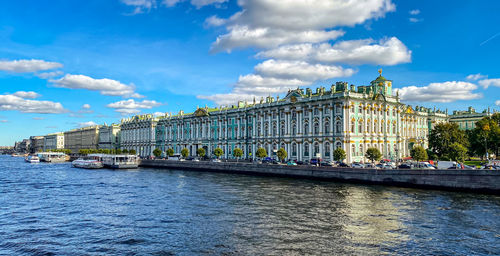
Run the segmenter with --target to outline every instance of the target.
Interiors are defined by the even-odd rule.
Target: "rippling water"
[[[88,170],[71,168],[70,164],[27,164],[20,158],[0,156],[0,254],[5,255],[217,255],[282,255],[369,254],[500,255],[500,197],[495,196],[374,186],[367,186],[292,179],[154,169],[122,170]]]

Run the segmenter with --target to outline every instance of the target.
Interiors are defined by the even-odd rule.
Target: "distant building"
[[[100,125],[95,125],[97,126],[92,126],[75,129],[68,131],[64,132],[64,149],[70,149],[73,153],[77,153],[81,149],[98,149],[99,135],[99,131],[101,127]]]
[[[156,139],[155,135],[158,118],[157,118],[150,114],[145,115],[139,115],[126,119],[122,119],[121,123],[120,144],[120,148],[129,150],[134,149],[141,157],[151,156],[156,144]]]
[[[44,148],[44,136],[31,136],[30,139],[30,148],[29,152],[32,153],[42,152]]]
[[[474,108],[470,107],[465,111],[453,111],[453,115],[449,116],[449,122],[456,123],[457,123],[460,129],[463,130],[471,130],[475,128],[475,123],[480,120],[484,117],[493,115],[496,111],[491,112],[489,108],[480,113],[476,112]]]
[[[16,152],[21,153],[28,153],[30,150],[30,146],[31,142],[30,139],[23,139],[22,141],[18,142],[15,143],[15,147],[14,148]]]
[[[98,148],[101,149],[118,149],[120,146],[120,125],[116,124],[115,124],[108,125],[103,125],[99,130],[99,141]]]
[[[47,150],[64,149],[64,133],[60,132],[61,133],[55,133],[44,136],[44,151]]]
[[[284,148],[288,153],[288,159],[306,161],[317,156],[327,160],[333,160],[333,151],[337,148],[343,148],[347,155],[347,162],[367,161],[364,154],[369,147],[378,148],[385,158],[396,160],[408,156],[414,145],[428,146],[428,133],[435,124],[448,121],[446,112],[422,107],[414,107],[401,103],[398,94],[393,95],[391,81],[381,75],[367,85],[357,87],[346,82],[338,82],[332,85],[328,91],[323,87],[317,88],[314,93],[310,88],[290,90],[283,99],[268,97],[252,103],[240,102],[233,106],[214,108],[198,108],[194,113],[184,114],[182,110],[176,115],[168,115],[160,117],[156,129],[156,146],[164,152],[171,147],[177,154],[184,148],[189,149],[191,155],[195,155],[198,148],[204,148],[207,156],[213,156],[214,148],[219,147],[224,151],[223,158],[233,158],[232,153],[235,148],[243,149],[243,158],[256,159],[256,150],[261,147],[265,148],[269,156],[276,157],[277,149]],[[153,125],[144,125],[144,135],[154,137],[148,134]],[[129,133],[134,134],[143,134],[131,127]],[[134,120],[129,120],[133,125],[140,125]],[[122,138],[124,129],[122,125]]]

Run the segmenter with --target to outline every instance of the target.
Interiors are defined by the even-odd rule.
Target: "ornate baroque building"
[[[476,112],[474,108],[470,107],[465,111],[453,111],[453,115],[449,116],[449,121],[453,123],[457,123],[460,129],[463,130],[471,130],[475,128],[475,123],[485,117],[490,116],[497,112],[494,111],[496,110],[491,111],[489,107],[488,109],[480,113]]]
[[[158,120],[157,118],[150,114],[144,115],[139,115],[129,118],[121,120],[120,148],[129,150],[134,149],[141,157],[151,156],[156,144],[156,140],[155,133]]]
[[[215,147],[223,148],[225,158],[232,158],[233,148],[242,148],[245,158],[255,158],[256,149],[263,146],[270,156],[274,156],[279,148],[284,148],[288,153],[288,159],[307,160],[318,156],[332,161],[333,149],[340,147],[346,151],[348,162],[366,161],[364,154],[369,147],[377,147],[382,153],[384,158],[399,159],[409,155],[410,149],[417,144],[427,147],[427,135],[435,122],[445,122],[448,118],[446,113],[422,107],[412,107],[401,103],[397,94],[393,95],[392,82],[381,75],[367,86],[356,87],[345,82],[338,82],[327,91],[324,87],[317,88],[315,94],[309,88],[304,91],[300,89],[292,90],[282,99],[269,97],[253,103],[239,102],[237,106],[214,108],[199,108],[193,113],[185,114],[181,110],[178,115],[166,115],[158,120],[151,118],[145,120],[135,117],[122,123],[122,137],[124,137],[124,125],[128,125],[128,141],[136,141],[128,147],[122,142],[122,148],[139,147],[147,148],[144,154],[151,155],[153,149],[152,142],[156,137],[156,146],[164,152],[170,147],[178,154],[182,148],[188,148],[192,156],[198,148],[204,148],[208,156],[212,156]],[[156,127],[156,134],[147,135]]]

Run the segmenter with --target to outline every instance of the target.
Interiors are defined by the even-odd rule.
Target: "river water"
[[[72,168],[70,164],[26,164],[21,157],[0,156],[0,255],[377,255],[381,254],[422,255],[500,255],[500,196],[349,184],[293,179],[155,169],[121,170],[88,170]]]

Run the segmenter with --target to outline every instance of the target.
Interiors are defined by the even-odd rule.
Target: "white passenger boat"
[[[128,155],[120,154],[122,155],[102,154],[90,154],[89,157],[99,157],[103,163],[104,167],[108,168],[119,169],[123,169],[138,168],[140,160],[138,156],[134,155]]]
[[[65,162],[69,160],[69,156],[61,152],[40,152],[42,153],[38,153],[38,155],[41,161],[45,162],[49,162],[56,163]]]
[[[25,159],[26,162],[33,163],[39,163],[40,161],[39,157],[37,156],[27,156]]]
[[[72,166],[77,168],[94,169],[99,169],[104,167],[103,163],[101,161],[92,158],[90,159],[78,158],[80,159],[75,160],[72,162]]]

